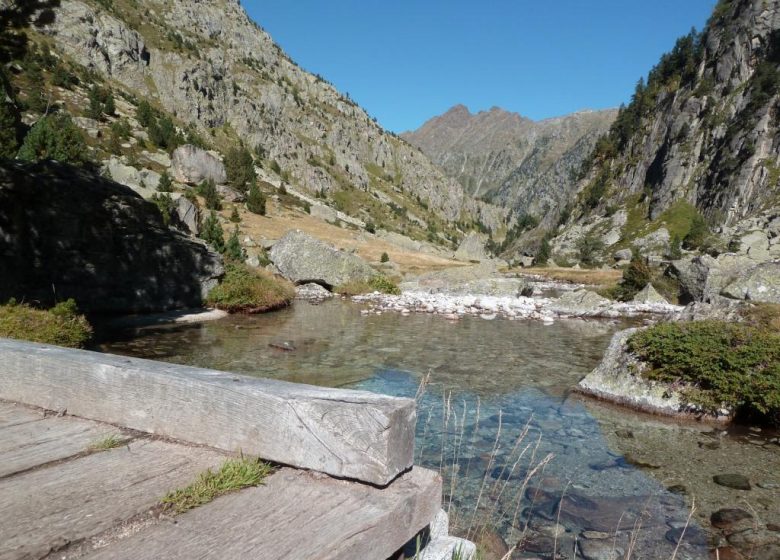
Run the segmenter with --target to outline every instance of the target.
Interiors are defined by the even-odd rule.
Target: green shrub
[[[387,252],[383,252],[381,255],[380,260],[381,263],[385,263],[389,262],[390,259],[388,254]]]
[[[241,218],[238,212],[237,206],[233,206],[229,219],[232,223],[239,223],[241,222]]]
[[[540,243],[540,244],[533,261],[534,266],[546,266],[551,257],[551,248],[548,237],[546,235]]]
[[[780,332],[765,327],[747,324],[716,321],[662,323],[638,332],[629,339],[629,349],[651,367],[644,375],[650,379],[671,383],[684,383],[684,397],[708,411],[713,412],[724,406],[734,409],[739,416],[755,417],[774,424],[780,424]]]
[[[225,251],[224,231],[214,210],[212,210],[209,215],[203,223],[199,233],[199,237],[211,245],[214,250],[221,253]]]
[[[172,215],[174,211],[174,207],[175,203],[169,193],[156,193],[152,195],[151,200],[157,207],[161,215],[165,226],[170,225]]]
[[[711,234],[709,227],[704,217],[700,214],[696,214],[693,219],[689,231],[685,237],[684,237],[682,245],[687,249],[698,249],[705,248]]]
[[[629,266],[624,269],[620,284],[616,286],[614,294],[616,298],[622,301],[629,301],[652,280],[652,272],[645,259],[638,255],[634,255],[631,260]]]
[[[336,287],[334,291],[342,295],[350,296],[376,292],[393,295],[400,295],[401,291],[397,284],[390,279],[382,275],[377,275],[366,281],[355,281],[346,283]]]
[[[91,338],[92,328],[84,316],[79,314],[74,300],[70,299],[56,305],[48,310],[37,309],[25,304],[18,304],[12,300],[8,304],[0,306],[0,337],[10,338],[70,347],[81,347]]]
[[[18,134],[20,123],[19,113],[11,103],[4,102],[0,102],[0,158],[6,158],[11,159],[15,157],[19,149]]]
[[[208,305],[231,312],[257,313],[277,309],[288,305],[295,296],[295,290],[292,284],[287,281],[276,277],[265,271],[259,270],[255,271],[240,263],[231,263],[226,266],[226,273],[221,283],[208,294],[206,301]]]
[[[173,192],[173,184],[170,176],[167,171],[163,171],[157,186],[157,191],[163,193],[168,193]]]
[[[240,243],[238,226],[235,227],[228,240],[225,246],[224,256],[231,261],[242,262],[246,259],[246,254]]]
[[[81,165],[88,163],[87,147],[80,129],[74,125],[69,115],[62,112],[42,117],[30,130],[25,137],[18,154],[19,159],[30,161],[49,159],[65,163],[71,163]]]
[[[247,199],[247,210],[255,214],[262,215],[266,215],[266,197],[259,188],[255,180],[250,184],[249,193]]]
[[[242,192],[246,192],[248,188],[256,178],[256,174],[254,166],[254,161],[250,152],[243,146],[238,148],[234,147],[229,150],[226,155],[224,161],[228,182],[236,189]]]
[[[598,262],[599,254],[603,251],[604,245],[601,239],[597,236],[593,234],[589,234],[582,237],[577,241],[576,246],[580,262],[584,265],[589,266],[595,266]]]
[[[198,185],[196,189],[198,194],[202,196],[205,200],[206,208],[212,210],[221,210],[221,200],[216,188],[215,182],[211,179],[206,179]]]

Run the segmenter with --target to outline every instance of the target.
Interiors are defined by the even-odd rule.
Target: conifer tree
[[[247,208],[250,212],[261,215],[266,215],[266,198],[257,185],[256,181],[253,181],[250,186],[249,193],[247,199]]]

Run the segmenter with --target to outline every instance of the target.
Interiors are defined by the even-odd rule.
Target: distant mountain
[[[576,185],[575,177],[583,160],[590,154],[597,139],[608,130],[616,114],[616,110],[586,111],[536,122],[517,114],[496,107],[473,114],[463,105],[457,105],[442,115],[432,118],[415,131],[403,133],[402,137],[419,148],[450,176],[455,178],[471,196],[510,208],[521,214],[526,213],[540,217],[560,208],[569,200]]]
[[[424,154],[378,125],[364,110],[321,77],[307,72],[292,61],[264,30],[250,20],[238,0],[173,0],[167,1],[61,0],[52,22],[41,30],[47,43],[59,55],[85,69],[132,101],[147,100],[157,109],[171,116],[178,125],[194,127],[213,148],[225,154],[230,148],[242,144],[251,150],[267,176],[291,185],[358,219],[420,239],[456,242],[463,230],[478,226],[493,230],[504,225],[507,212],[466,196],[460,184],[443,174]]]

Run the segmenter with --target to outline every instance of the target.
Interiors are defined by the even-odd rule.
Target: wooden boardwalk
[[[208,468],[218,467],[228,455],[212,448],[171,441],[97,422],[0,401],[0,560],[55,559],[209,559],[318,560],[337,559],[385,560],[433,519],[440,505],[441,481],[436,473],[415,467],[384,488],[337,479],[315,472],[281,467],[260,486],[229,494],[173,518],[160,509],[160,499],[169,491],[186,486]],[[97,450],[90,446],[109,435],[123,439],[119,448]]]

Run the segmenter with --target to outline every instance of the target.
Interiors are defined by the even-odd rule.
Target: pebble
[[[720,475],[717,475],[712,478],[714,482],[719,485],[739,490],[751,490],[751,486],[747,477],[739,474],[724,474]]]

